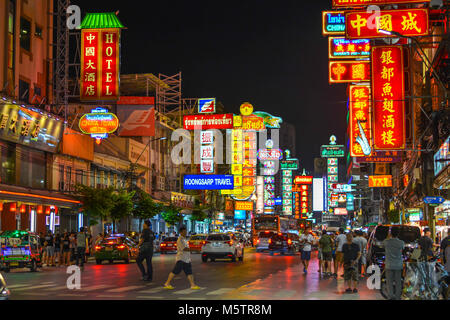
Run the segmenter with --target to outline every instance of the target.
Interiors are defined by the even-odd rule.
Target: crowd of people
[[[75,264],[83,268],[88,256],[92,253],[92,237],[86,228],[80,228],[79,232],[65,232],[62,234],[54,234],[49,230],[46,235],[42,232],[39,234],[40,238],[40,243],[42,250],[42,267],[53,267],[68,266]]]

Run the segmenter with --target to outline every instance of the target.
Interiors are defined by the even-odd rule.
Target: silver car
[[[202,248],[201,253],[203,262],[207,262],[208,258],[209,260],[214,261],[217,259],[231,259],[232,262],[236,262],[236,259],[239,259],[239,261],[243,261],[244,255],[244,247],[243,240],[237,240],[233,235],[217,233],[215,234],[210,234],[206,239]]]
[[[269,250],[269,240],[275,233],[276,232],[268,231],[263,231],[259,233],[256,244],[256,252],[261,252],[265,250]]]

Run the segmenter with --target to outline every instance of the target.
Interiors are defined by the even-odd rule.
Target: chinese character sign
[[[349,40],[342,37],[329,37],[329,59],[342,58],[357,58],[370,57],[371,47],[370,40],[366,39],[361,39]]]
[[[346,39],[360,39],[383,38],[392,36],[382,32],[379,29],[390,32],[397,32],[405,36],[424,36],[429,34],[429,26],[428,9],[406,9],[404,10],[382,10],[378,16],[373,17],[374,13],[364,11],[348,12],[346,15]]]
[[[113,101],[119,99],[119,65],[120,67],[119,53],[120,29],[82,29],[81,64],[80,93],[80,99],[83,101],[95,101],[104,100]]]
[[[372,89],[374,106],[373,111],[373,126],[374,150],[395,150],[404,149],[405,145],[405,126],[404,103],[404,84],[403,61],[403,52],[401,47],[389,46],[384,46],[380,47],[375,47],[372,51]]]
[[[366,85],[362,86],[355,86],[353,85],[349,87],[350,103],[349,107],[350,109],[350,151],[352,157],[360,157],[365,156],[362,143],[364,143],[364,137],[370,148],[371,137],[371,130],[370,107],[370,87]],[[362,128],[363,132],[360,131]]]
[[[369,61],[329,61],[329,83],[339,83],[362,82],[366,82],[370,81],[370,65]]]
[[[421,3],[430,2],[430,0],[333,0],[332,3],[333,8],[344,7],[368,6],[371,5],[387,5],[391,4],[414,3]]]

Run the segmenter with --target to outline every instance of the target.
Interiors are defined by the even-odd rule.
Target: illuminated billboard
[[[366,82],[370,81],[371,77],[370,72],[370,61],[329,61],[329,83],[349,83]]]
[[[313,211],[320,211],[320,212],[324,211],[324,182],[323,178],[314,178],[313,181]]]
[[[110,29],[82,29],[81,34],[81,58],[80,101],[110,101],[119,99],[119,81],[120,55],[119,51],[120,47],[120,29],[116,28]]]
[[[183,117],[183,126],[185,130],[192,130],[201,129],[205,130],[210,129],[233,129],[233,114],[219,114],[217,115],[188,115]]]
[[[403,53],[402,47],[396,46],[380,46],[372,49],[372,89],[374,105],[373,110],[373,128],[374,150],[397,150],[405,148],[405,138],[406,132],[404,98],[405,100],[404,86]]]
[[[369,186],[370,188],[381,187],[392,187],[392,175],[380,175],[378,176],[369,176]]]
[[[345,39],[345,37],[329,37],[329,59],[346,58],[352,59],[357,58],[366,58],[370,57],[371,47],[370,40],[366,39]]]
[[[393,32],[397,32],[404,36],[426,36],[429,32],[429,13],[427,9],[406,9],[402,10],[381,10],[379,16],[375,18],[375,26],[372,26],[370,21],[374,14],[373,12],[359,11],[346,12],[346,39],[367,39],[376,38],[397,37],[394,35],[390,35],[382,31]]]
[[[215,113],[216,111],[216,99],[214,98],[200,98],[202,99],[198,99],[198,113],[202,114],[205,113]]]
[[[355,7],[359,6],[380,5],[400,4],[421,3],[426,3],[431,1],[429,0],[332,0],[332,4],[333,8]]]
[[[345,35],[345,12],[343,11],[323,11],[322,14],[323,29],[322,31],[323,35]]]

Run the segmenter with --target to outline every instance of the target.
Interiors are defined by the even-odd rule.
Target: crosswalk
[[[52,282],[45,282],[41,283],[29,284],[22,283],[14,284],[7,287],[11,290],[11,299],[18,298],[19,300],[22,295],[31,300],[33,296],[37,297],[47,297],[48,299],[67,298],[72,298],[89,299],[93,298],[102,299],[119,299],[123,298],[132,299],[196,299],[200,300],[217,297],[231,292],[237,288],[210,288],[201,287],[200,290],[192,290],[189,288],[181,288],[172,290],[168,290],[156,284],[138,285],[134,285],[118,287],[113,284],[99,284],[83,287],[77,290],[71,290],[60,283]]]

